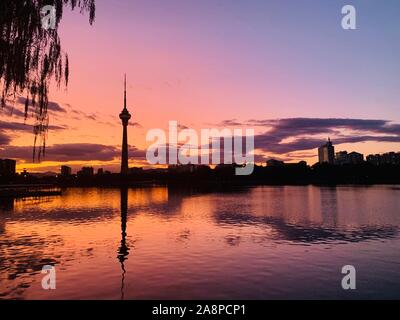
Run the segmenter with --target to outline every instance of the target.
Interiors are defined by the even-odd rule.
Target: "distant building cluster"
[[[364,162],[364,155],[360,153],[356,152],[352,152],[348,153],[347,151],[342,151],[335,154],[335,164],[339,165],[350,164],[359,164]]]
[[[390,164],[399,165],[400,163],[400,152],[394,153],[396,152],[390,152],[388,153],[372,155],[367,156],[367,162],[379,166],[379,165]]]
[[[392,165],[400,165],[400,152],[390,152],[382,154],[371,154],[366,157],[362,154],[357,152],[340,151],[335,153],[335,147],[329,138],[326,143],[318,148],[318,159],[320,164],[340,165],[355,165],[364,163],[368,163],[375,166]],[[98,168],[96,173],[93,167],[86,166],[73,175],[72,168],[64,164],[60,169],[59,177],[67,178],[71,177],[86,178],[95,176],[108,175],[112,173],[101,168]],[[153,169],[154,172],[158,171],[162,172],[166,171],[173,174],[198,173],[203,173],[212,170],[209,166],[192,164],[184,165],[179,164],[177,165],[171,165],[166,169]],[[0,178],[7,178],[16,176],[16,160],[10,159],[0,159]],[[285,163],[284,161],[273,159],[266,160],[266,167],[280,167],[284,168],[297,167],[305,167],[308,165],[304,160],[297,163]],[[221,164],[215,167],[216,170],[235,169],[239,165],[233,164],[227,165]],[[144,172],[143,168],[133,167],[135,168],[128,168],[128,174],[138,174]],[[49,172],[43,173],[32,174],[32,176],[42,177],[48,177],[52,175],[56,176],[56,173]],[[31,176],[25,169],[19,176],[26,178]]]
[[[83,167],[80,171],[79,170],[77,174],[78,176],[79,177],[89,177],[94,175],[94,168],[92,167]]]
[[[79,177],[90,177],[95,175],[95,169],[92,167],[84,167],[79,170],[76,175]],[[63,177],[68,177],[73,176],[72,172],[72,168],[68,166],[64,165],[60,167],[62,168],[61,169],[60,176]],[[111,172],[107,171],[106,171],[102,168],[98,168],[97,171],[97,175],[111,174]]]
[[[10,177],[15,175],[16,173],[16,161],[11,159],[0,159],[0,176],[3,177]]]
[[[335,154],[335,149],[330,139],[328,139],[327,143],[322,146],[318,148],[318,152],[319,162],[321,164],[325,163],[333,165],[358,164],[365,163],[365,157],[362,153],[354,152],[340,151]],[[400,152],[391,152],[383,154],[369,155],[366,158],[366,162],[377,166],[387,164],[400,165]]]
[[[340,165],[351,164],[359,164],[364,162],[364,155],[360,153],[356,152],[352,152],[348,153],[347,151],[342,151],[335,153],[335,148],[332,142],[328,137],[327,143],[318,148],[318,155],[320,164]]]

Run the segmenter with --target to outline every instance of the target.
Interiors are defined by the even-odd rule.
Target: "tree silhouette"
[[[88,12],[90,25],[95,21],[95,0],[0,0],[0,80],[1,108],[5,107],[7,100],[14,100],[19,96],[26,97],[25,106],[25,120],[28,116],[28,113],[31,107],[35,122],[33,131],[35,136],[33,152],[34,160],[45,155],[46,139],[49,117],[47,112],[49,87],[50,82],[53,78],[59,87],[63,84],[68,85],[69,71],[68,55],[62,51],[60,39],[58,33],[58,28],[65,7],[72,9],[79,8],[82,13]],[[53,6],[55,10],[54,28],[46,29],[43,25],[43,8],[48,5]],[[40,148],[36,154],[36,146]]]

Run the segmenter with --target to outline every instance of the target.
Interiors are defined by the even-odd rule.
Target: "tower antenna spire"
[[[126,90],[126,74],[125,72],[124,81],[124,109],[127,109],[127,105]]]

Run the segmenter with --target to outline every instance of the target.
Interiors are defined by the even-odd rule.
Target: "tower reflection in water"
[[[120,193],[121,199],[120,203],[121,213],[121,241],[120,246],[118,250],[118,255],[117,257],[121,265],[122,274],[121,279],[121,299],[124,300],[124,293],[125,277],[126,273],[125,264],[124,264],[129,254],[129,248],[126,243],[126,239],[127,235],[126,231],[127,227],[127,223],[128,201],[128,188],[121,188]]]

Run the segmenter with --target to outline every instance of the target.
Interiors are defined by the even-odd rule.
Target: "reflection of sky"
[[[11,214],[0,211],[0,241],[0,254],[6,259],[0,260],[0,297],[47,299],[85,299],[156,298],[180,298],[184,291],[186,298],[267,298],[337,297],[344,293],[336,291],[341,265],[355,264],[360,275],[357,297],[398,297],[399,274],[398,267],[400,257],[398,253],[400,220],[397,214],[400,204],[397,190],[387,187],[352,188],[348,187],[330,188],[306,187],[258,187],[225,192],[200,192],[162,188],[130,190],[122,196],[119,189],[98,190],[94,189],[72,189],[48,202],[17,201]],[[55,264],[57,273],[57,290],[50,292],[40,289],[42,264]]]
[[[127,71],[129,87],[128,99],[133,118],[143,126],[130,130],[130,141],[141,148],[145,146],[144,134],[148,128],[166,127],[168,120],[176,120],[183,125],[201,128],[206,123],[216,123],[228,118],[240,120],[303,117],[326,117],[400,120],[398,111],[400,66],[398,62],[400,23],[398,17],[400,6],[399,1],[353,0],[358,14],[358,31],[345,31],[341,29],[341,8],[346,1],[301,1],[221,0],[189,1],[185,0],[117,1],[97,0],[97,18],[93,27],[89,26],[87,18],[75,13],[66,13],[60,30],[64,48],[69,54],[72,71],[68,92],[53,93],[52,99],[82,110],[88,115],[101,113],[102,124],[81,116],[78,120],[63,116],[59,121],[68,123],[72,129],[67,132],[55,133],[50,137],[50,143],[83,142],[97,142],[108,145],[119,145],[120,133],[108,123],[119,120],[115,117],[122,107],[122,74]],[[394,149],[397,144],[370,142],[367,146],[359,144],[350,148],[365,152],[382,152]],[[15,140],[18,145],[31,144],[31,136],[26,134]]]

